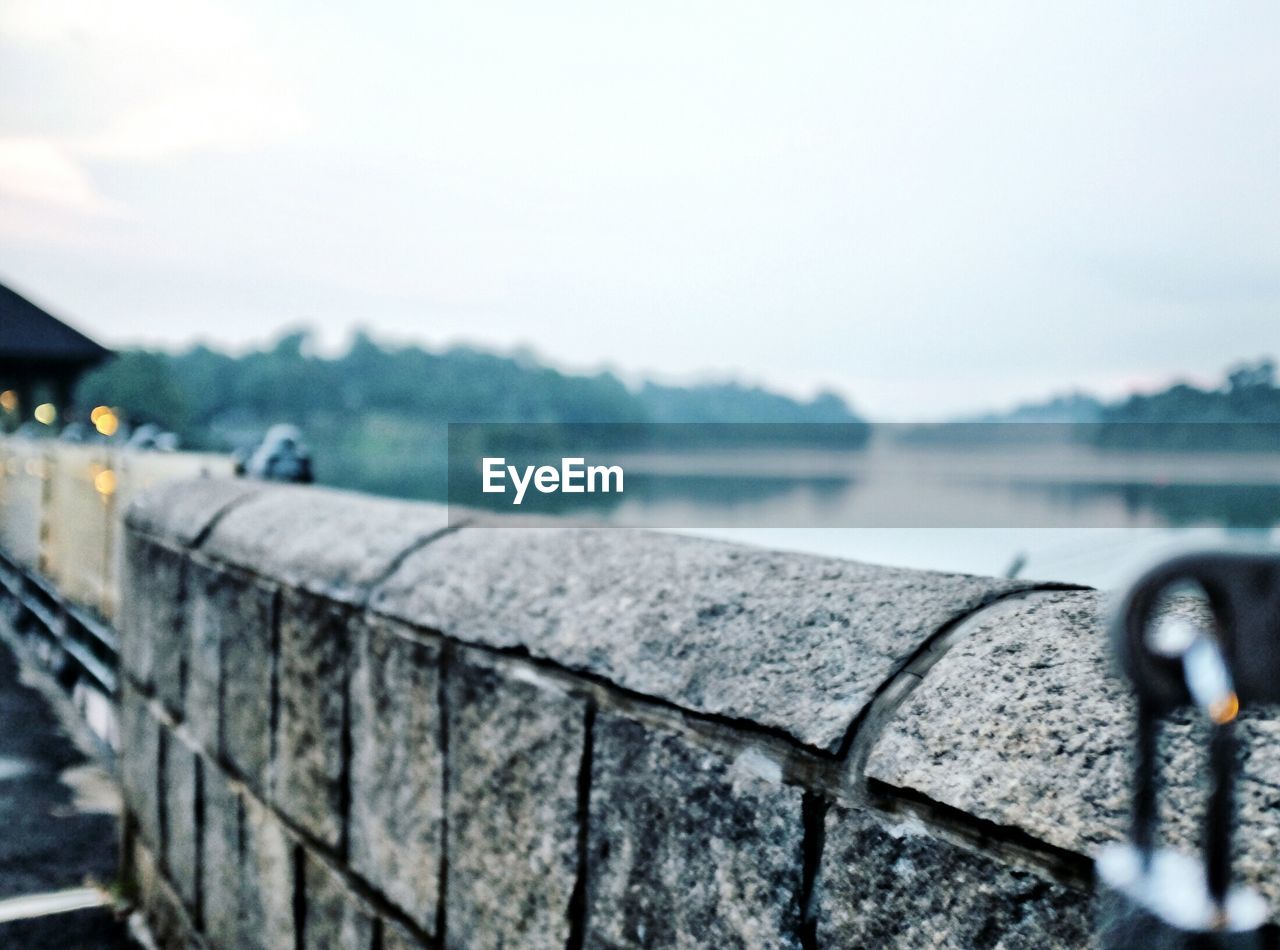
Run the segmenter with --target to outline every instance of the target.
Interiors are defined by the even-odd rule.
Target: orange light
[[[98,407],[93,413],[91,417],[97,431],[101,434],[108,437],[114,435],[118,428],[119,424],[118,417],[109,409],[105,407]],[[99,409],[104,410],[99,413]]]
[[[1233,690],[1225,698],[1212,704],[1209,709],[1210,718],[1216,725],[1224,725],[1234,720],[1239,713],[1239,702],[1237,694]]]
[[[7,412],[14,412],[18,406],[18,397],[16,391],[12,390],[6,390],[0,393],[0,408]]]
[[[117,486],[117,479],[113,470],[109,469],[104,469],[95,475],[93,480],[95,489],[99,494],[105,497],[115,493]]]
[[[90,416],[91,421],[96,424],[101,416],[111,413],[111,409],[104,405],[97,406],[91,411]]]

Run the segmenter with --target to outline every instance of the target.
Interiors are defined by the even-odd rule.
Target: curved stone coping
[[[232,509],[213,528],[201,550],[207,555],[243,567],[301,589],[340,601],[362,602],[371,587],[377,583],[405,552],[433,538],[447,529],[447,510],[441,505],[393,500],[310,486],[278,486]]]
[[[991,609],[930,671],[887,727],[871,752],[866,771],[870,779],[911,792],[1080,854],[1092,854],[1101,844],[1126,837],[1129,820],[1134,707],[1127,684],[1116,671],[1109,654],[1105,596],[1091,590],[1040,594]],[[1280,853],[1280,722],[1245,714],[1239,728],[1244,768],[1238,788],[1240,874],[1276,904],[1280,891],[1274,872]],[[1199,846],[1206,793],[1204,768],[1207,761],[1205,725],[1190,713],[1166,726],[1162,749],[1162,835],[1165,841],[1194,852]]]
[[[125,518],[127,526],[132,529],[167,539],[187,547],[199,540],[209,525],[232,506],[269,488],[265,483],[238,479],[201,478],[166,482],[140,492],[131,499]]]
[[[1027,585],[1009,581],[884,567],[830,558],[768,551],[688,537],[621,529],[465,529],[418,550],[376,591],[369,604],[377,611],[469,642],[522,651],[697,712],[752,722],[782,732],[811,747],[834,752],[875,693],[937,630],[995,597]]]
[[[876,693],[936,632],[996,597],[1033,586],[1024,582],[876,566],[838,559],[773,552],[708,540],[624,529],[446,529],[446,511],[438,505],[394,501],[320,488],[202,480],[166,485],[138,502],[129,516],[132,527],[186,545],[210,525],[201,554],[324,596],[369,605],[378,612],[468,643],[524,653],[694,712],[752,723],[824,752],[839,752],[851,726]],[[202,502],[210,509],[205,523],[194,515]]]
[[[313,486],[292,486],[239,479],[172,482],[146,495],[129,510],[129,526],[185,546],[207,529],[200,551],[209,556],[294,587],[342,602],[362,603],[369,591],[404,553],[447,529],[447,510],[439,505],[391,500]]]

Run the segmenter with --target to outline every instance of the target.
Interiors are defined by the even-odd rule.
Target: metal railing
[[[123,517],[132,496],[159,482],[183,478],[233,475],[231,457],[204,453],[169,453],[15,438],[0,438],[0,607],[8,610],[8,628],[21,635],[24,644],[58,677],[99,735],[112,744],[114,727],[108,708],[117,690],[118,641],[114,626],[120,610],[119,588],[123,558]]]

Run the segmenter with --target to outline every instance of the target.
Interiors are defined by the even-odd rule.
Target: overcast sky
[[[1231,360],[1280,352],[1280,8],[1272,2],[1075,4],[895,2],[577,4],[209,2],[198,0],[7,0],[0,4],[0,277],[106,342],[182,345],[197,339],[243,348],[305,321],[335,347],[357,323],[393,340],[531,347],[560,365],[684,379],[732,376],[805,393],[830,385],[878,418],[932,418],[1081,386],[1112,393],[1182,375],[1211,380]]]

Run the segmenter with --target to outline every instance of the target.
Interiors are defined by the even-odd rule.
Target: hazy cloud
[[[62,89],[93,104],[88,111],[50,96],[45,113],[26,114],[25,147],[41,140],[57,151],[63,166],[71,159],[159,161],[200,149],[245,150],[272,144],[295,135],[304,125],[295,98],[255,36],[250,18],[209,0],[122,0],[108,5],[85,0],[9,0],[0,9],[0,41],[30,62],[40,62],[60,76]],[[7,115],[6,128],[17,123]]]
[[[0,138],[0,192],[18,200],[86,213],[110,213],[116,207],[96,190],[87,172],[57,143],[44,138]]]
[[[5,276],[117,341],[262,340],[272,327],[312,320],[332,343],[357,322],[400,338],[533,346],[576,367],[610,364],[677,377],[732,373],[801,390],[832,384],[878,415],[903,418],[970,409],[1079,384],[1109,390],[1182,371],[1208,377],[1233,358],[1280,350],[1280,180],[1274,165],[1280,150],[1280,14],[1272,4],[1031,7],[1020,3],[647,4],[643,9],[582,3],[360,5],[132,0],[116,4],[12,0],[0,8],[0,173],[0,240]]]

